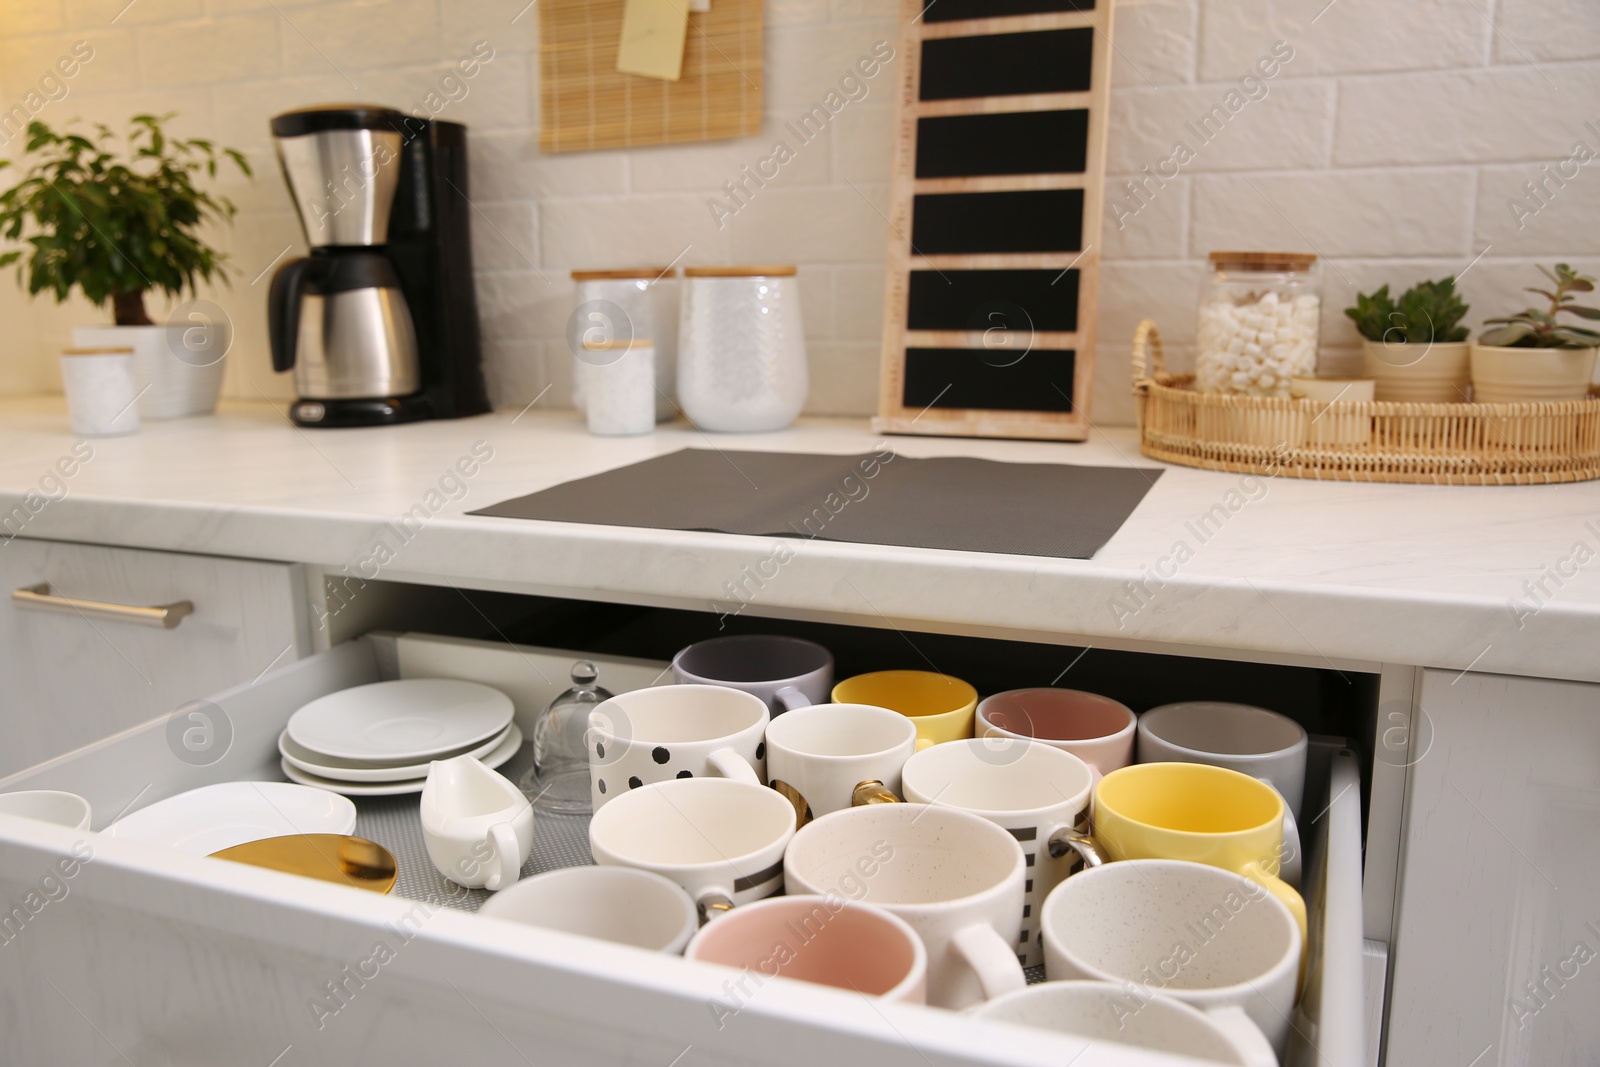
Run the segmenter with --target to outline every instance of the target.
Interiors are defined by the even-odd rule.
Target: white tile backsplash
[[[225,390],[232,396],[286,398],[290,383],[271,372],[265,344],[265,271],[286,245],[302,248],[266,131],[270,115],[309,103],[363,100],[419,109],[480,40],[495,57],[436,113],[470,125],[475,260],[489,384],[500,407],[566,405],[568,369],[562,331],[573,300],[569,269],[623,264],[791,261],[800,264],[815,413],[867,414],[876,404],[893,103],[902,63],[897,55],[811,143],[801,145],[784,124],[817,103],[880,40],[898,47],[897,0],[766,0],[766,119],[759,135],[734,141],[548,156],[537,149],[538,7],[519,0],[143,0],[117,17],[127,0],[0,0],[0,158],[12,157],[19,143],[3,119],[80,39],[95,55],[37,117],[56,124],[75,116],[116,123],[137,111],[180,112],[174,130],[246,149],[258,173],[253,184],[229,175],[217,184],[241,209],[235,231],[221,238],[237,269],[232,285],[206,293],[233,316],[237,335]],[[1600,268],[1600,159],[1584,165],[1519,221],[1506,203],[1583,143],[1600,155],[1600,5],[1590,0],[1298,0],[1120,0],[1117,17],[1094,421],[1129,423],[1127,339],[1142,316],[1161,322],[1175,366],[1186,363],[1205,254],[1218,247],[1285,247],[1323,252],[1324,336],[1330,350],[1353,350],[1356,336],[1341,312],[1354,290],[1457,274],[1488,246],[1460,283],[1474,307],[1469,323],[1522,306],[1538,260]],[[55,356],[73,325],[106,317],[77,298],[64,307],[17,293],[9,271],[1,279],[0,393],[59,387]],[[1191,129],[1281,40],[1295,53],[1203,146]],[[731,215],[714,211],[728,182],[769,155],[782,139],[796,156]],[[1181,140],[1196,154],[1160,187],[1140,171],[1169,159]],[[1131,202],[1122,183],[1132,179],[1147,191]]]

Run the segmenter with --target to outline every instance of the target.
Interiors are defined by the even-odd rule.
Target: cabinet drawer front
[[[472,1049],[474,1061],[578,1064],[813,1064],[843,1062],[930,1067],[1067,1063],[1137,1067],[1198,1062],[976,1020],[935,1009],[875,1002],[837,990],[786,981],[730,990],[732,971],[498,921],[393,896],[378,897],[296,877],[16,820],[0,825],[0,903],[21,901],[77,842],[86,841],[94,855],[42,900],[47,902],[0,946],[0,987],[24,1006],[0,1035],[0,1062],[116,1062],[87,1019],[138,1063],[137,1049],[162,1050],[182,1063],[271,1062],[292,1046],[293,1062],[447,1062]],[[233,741],[218,761],[200,767],[173,755],[163,722],[152,722],[3,781],[0,789],[59,788],[87,795],[101,828],[122,809],[217,781],[275,777],[274,740],[293,711],[316,696],[393,675],[396,666],[450,663],[449,649],[478,643],[442,642],[430,653],[407,645],[427,638],[366,638],[314,655],[210,699]],[[1313,916],[1312,982],[1296,1028],[1317,1043],[1292,1049],[1289,1066],[1359,1067],[1342,1049],[1361,1045],[1362,1003],[1348,983],[1361,967],[1359,790],[1353,756],[1335,755],[1305,879]],[[552,670],[517,699],[535,702],[559,682]],[[647,684],[653,675],[636,660],[618,672],[632,684]],[[501,646],[508,665],[538,658],[538,651]],[[1330,1027],[1353,1040],[1328,1041]]]
[[[293,565],[16,538],[0,544],[0,675],[8,683],[2,720],[9,742],[0,749],[0,774],[11,773],[99,739],[297,659],[308,650],[302,568]]]

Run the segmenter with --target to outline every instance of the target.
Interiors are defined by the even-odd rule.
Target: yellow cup
[[[890,709],[912,719],[917,728],[916,749],[920,751],[934,744],[972,737],[978,693],[969,683],[953,677],[933,672],[912,670],[891,670],[858,675],[837,683],[830,694],[835,703],[867,704]]]
[[[1092,834],[1111,859],[1174,859],[1201,863],[1236,872],[1261,885],[1288,906],[1300,926],[1304,958],[1307,929],[1306,909],[1301,895],[1277,876],[1283,852],[1284,801],[1273,787],[1240,772],[1206,765],[1186,763],[1147,763],[1120,768],[1104,776],[1096,787]]]

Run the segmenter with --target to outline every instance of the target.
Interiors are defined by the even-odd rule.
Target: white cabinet
[[[0,722],[6,741],[0,748],[0,775],[12,773],[102,738],[299,658],[309,647],[301,566],[14,538],[0,545]],[[172,607],[165,620],[149,609],[188,603],[192,611]]]
[[[1431,670],[1424,672],[1409,784],[1387,1042],[1387,1063],[1523,1067],[1600,1062],[1600,831],[1600,686]]]
[[[1017,1067],[1072,1063],[1077,1067],[1200,1067],[1199,1061],[982,1021],[932,1008],[874,1002],[849,992],[781,980],[764,985],[731,1019],[710,1009],[726,1001],[730,974],[721,968],[477,916],[427,902],[375,895],[280,873],[0,816],[0,902],[25,902],[0,932],[0,1064],[309,1064],[536,1063],[567,1067],[870,1064],[886,1067]],[[60,788],[86,795],[101,828],[120,811],[216,781],[278,778],[275,740],[293,711],[318,695],[386,677],[461,674],[510,680],[520,711],[544,701],[565,683],[533,650],[506,645],[368,636],[303,659],[212,698],[234,741],[220,758],[203,766],[172,758],[162,722],[153,722],[0,782],[0,789]],[[1317,819],[1309,825],[1306,887],[1312,928],[1306,997],[1296,1014],[1288,1067],[1362,1067],[1361,794],[1353,753],[1329,752]],[[93,852],[66,877],[52,873],[74,847]],[[375,973],[370,963],[381,940],[392,952]],[[338,1011],[317,1010],[335,995]],[[418,850],[400,862],[426,862]]]

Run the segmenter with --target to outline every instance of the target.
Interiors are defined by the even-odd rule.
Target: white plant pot
[[[1473,376],[1470,369],[1469,344],[1465,342],[1421,344],[1389,344],[1367,340],[1365,344],[1365,376],[1375,381],[1375,400],[1398,402],[1466,402]]]
[[[231,326],[225,321],[207,324],[130,326],[85,326],[72,329],[75,347],[122,347],[134,350],[142,393],[139,400],[139,414],[146,419],[168,419],[210,414],[215,410],[221,387],[226,355],[231,343]]]
[[[1473,344],[1471,352],[1471,373],[1475,399],[1484,403],[1506,403],[1579,400],[1588,395],[1596,364],[1596,348],[1562,349],[1489,346]]]

